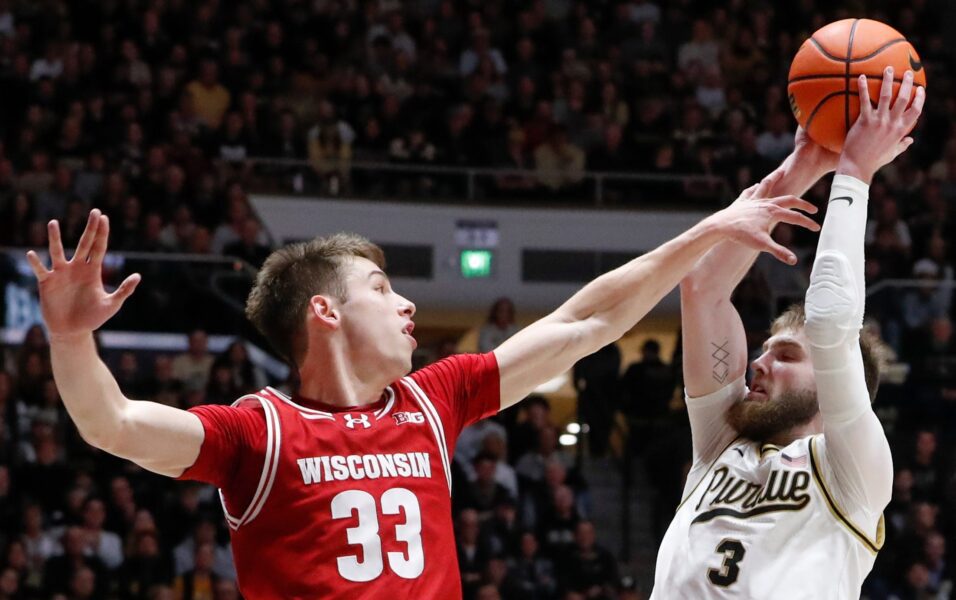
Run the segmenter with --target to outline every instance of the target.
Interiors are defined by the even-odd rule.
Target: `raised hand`
[[[102,263],[107,250],[109,219],[97,209],[92,209],[87,224],[71,260],[66,259],[58,223],[55,219],[48,224],[49,249],[52,265],[48,270],[34,251],[27,252],[28,260],[39,282],[41,308],[51,339],[87,334],[97,329],[118,312],[123,303],[134,291],[141,278],[139,274],[132,274],[112,293],[107,293],[102,283]]]
[[[759,183],[744,190],[734,203],[708,218],[726,238],[756,250],[768,252],[785,263],[794,264],[798,261],[795,254],[772,239],[771,232],[778,223],[783,222],[814,231],[821,229],[819,225],[800,211],[811,214],[817,213],[817,209],[813,204],[791,195],[772,197],[766,197],[783,174],[779,171],[774,171]]]
[[[894,79],[892,67],[887,67],[884,74],[877,107],[873,108],[865,75],[858,77],[860,104],[860,116],[851,128],[847,135],[837,172],[853,176],[866,183],[870,182],[874,173],[901,154],[913,143],[913,138],[907,135],[916,125],[925,101],[925,88],[919,87],[913,92],[913,73],[907,69],[894,103],[892,91]]]
[[[826,173],[834,171],[838,166],[840,155],[824,148],[812,140],[802,126],[798,126],[794,140],[794,151],[800,167],[805,163],[809,163],[806,168],[814,168],[822,171]]]

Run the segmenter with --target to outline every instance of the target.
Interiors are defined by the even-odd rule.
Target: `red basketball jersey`
[[[459,432],[466,426],[499,410],[499,375],[493,353],[481,355],[459,355],[440,361],[390,385],[380,401],[364,407],[344,409],[287,396],[271,387],[239,399],[232,407],[204,406],[191,409],[203,422],[206,436],[196,463],[181,476],[218,485],[231,532],[232,546],[242,594],[247,598],[426,598],[449,599],[462,597],[451,514],[451,458]]]

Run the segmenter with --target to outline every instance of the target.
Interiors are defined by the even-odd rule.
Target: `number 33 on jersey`
[[[380,598],[388,596],[423,598],[461,598],[461,592],[451,514],[451,450],[462,427],[498,411],[498,371],[492,355],[456,355],[390,385],[379,402],[364,407],[341,409],[287,396],[269,387],[239,400],[234,407],[204,407],[196,410],[208,434],[199,459],[183,476],[218,484],[230,527],[241,592],[251,598]]]

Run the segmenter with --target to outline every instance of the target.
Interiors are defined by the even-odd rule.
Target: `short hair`
[[[885,344],[874,334],[865,329],[860,332],[860,347],[863,360],[865,380],[871,403],[875,398],[879,387],[880,373],[886,361],[887,351]],[[771,327],[771,335],[774,335],[785,329],[800,330],[805,326],[806,316],[803,304],[792,305],[775,320]]]
[[[304,316],[311,297],[320,294],[329,294],[344,303],[348,300],[344,268],[355,257],[366,258],[384,270],[385,261],[382,249],[364,237],[349,233],[339,233],[333,235],[288,245],[271,253],[259,271],[246,303],[245,314],[279,354],[293,364],[298,365],[306,350],[306,338],[304,334]]]

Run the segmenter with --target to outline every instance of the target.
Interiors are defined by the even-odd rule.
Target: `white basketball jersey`
[[[871,523],[854,523],[836,502],[827,485],[832,479],[824,456],[822,436],[811,436],[796,441],[784,448],[738,439],[725,448],[711,464],[695,464],[689,475],[681,503],[660,547],[652,600],[701,600],[705,599],[842,600],[859,598],[861,584],[871,569],[883,539],[883,521],[874,517]]]

